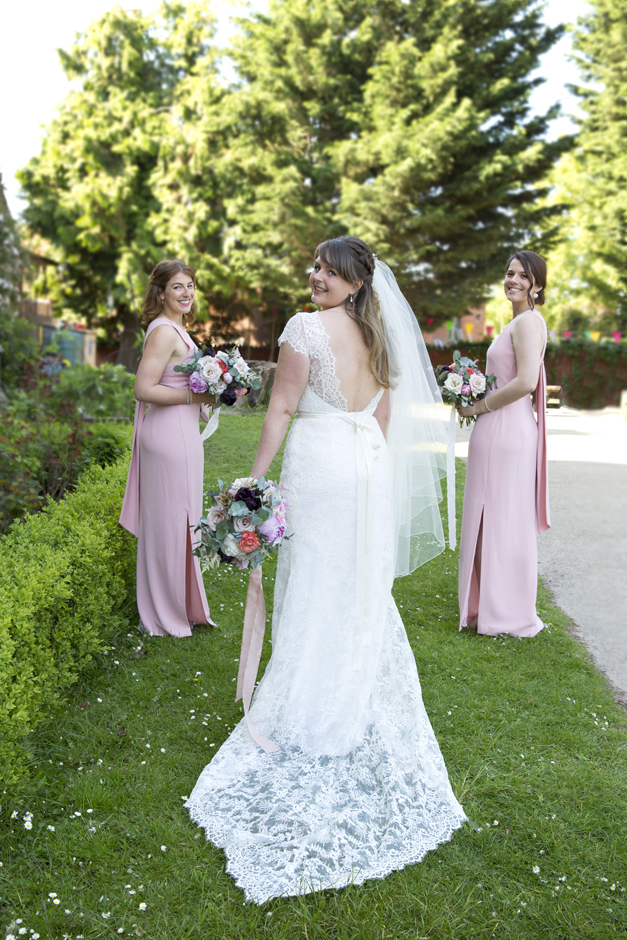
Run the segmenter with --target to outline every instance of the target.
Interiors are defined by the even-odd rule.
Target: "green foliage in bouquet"
[[[128,468],[126,459],[111,467],[89,469],[74,493],[59,503],[49,501],[42,512],[12,526],[0,542],[0,787],[7,788],[28,774],[30,764],[28,734],[49,716],[51,706],[63,699],[88,665],[128,623],[134,593],[135,541],[118,523]]]

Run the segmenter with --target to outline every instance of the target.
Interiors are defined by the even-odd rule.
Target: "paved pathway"
[[[559,607],[571,617],[577,626],[576,633],[589,650],[596,665],[609,679],[621,700],[627,705],[627,423],[617,408],[587,413],[563,409],[549,412],[548,433],[550,496],[552,527],[538,539],[540,574]],[[468,444],[458,435],[457,456],[466,457]]]

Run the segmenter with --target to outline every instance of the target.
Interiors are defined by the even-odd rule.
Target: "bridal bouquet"
[[[201,518],[195,531],[201,533],[201,540],[194,553],[203,560],[203,567],[213,567],[223,564],[232,564],[241,569],[249,568],[253,570],[259,567],[270,554],[277,551],[285,535],[285,510],[288,505],[283,486],[262,477],[258,480],[251,477],[237,479],[229,486],[218,480],[220,489],[210,493],[211,505],[206,515]]]
[[[189,363],[182,363],[174,367],[174,371],[181,372],[189,376],[189,385],[192,391],[199,394],[207,393],[217,395],[222,403],[229,406],[233,405],[238,397],[248,394],[250,389],[259,389],[261,384],[258,375],[251,370],[236,347],[226,351],[215,351],[209,347],[203,351],[198,349]]]
[[[460,402],[464,405],[471,404],[475,401],[484,398],[488,389],[496,388],[496,376],[492,374],[486,377],[478,368],[477,362],[467,357],[462,357],[457,349],[453,355],[453,363],[449,365],[440,365],[435,370],[436,377],[438,384],[441,388],[444,401],[454,404]],[[460,417],[460,428],[463,424],[470,425],[477,419],[473,415],[465,418]]]

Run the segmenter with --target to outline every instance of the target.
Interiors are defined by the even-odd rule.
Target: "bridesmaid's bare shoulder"
[[[543,334],[546,326],[544,319],[537,309],[533,311],[529,310],[522,313],[515,317],[511,323],[511,327],[510,332],[513,337],[518,335],[523,336],[531,336]]]

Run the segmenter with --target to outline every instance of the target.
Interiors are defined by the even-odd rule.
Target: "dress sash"
[[[376,420],[372,415],[365,416],[359,413],[329,412],[310,412],[298,411],[294,418],[311,419],[333,418],[342,420],[354,427],[358,444],[356,451],[357,459],[357,522],[356,545],[355,624],[353,639],[353,670],[361,670],[363,650],[371,645],[372,635],[372,605],[375,538],[375,507],[374,468],[377,452],[381,447]]]
[[[536,529],[538,534],[550,528],[550,518],[548,484],[548,464],[546,414],[546,369],[543,361],[540,370],[539,379],[536,391],[536,410],[538,429],[537,463],[536,474]]]

